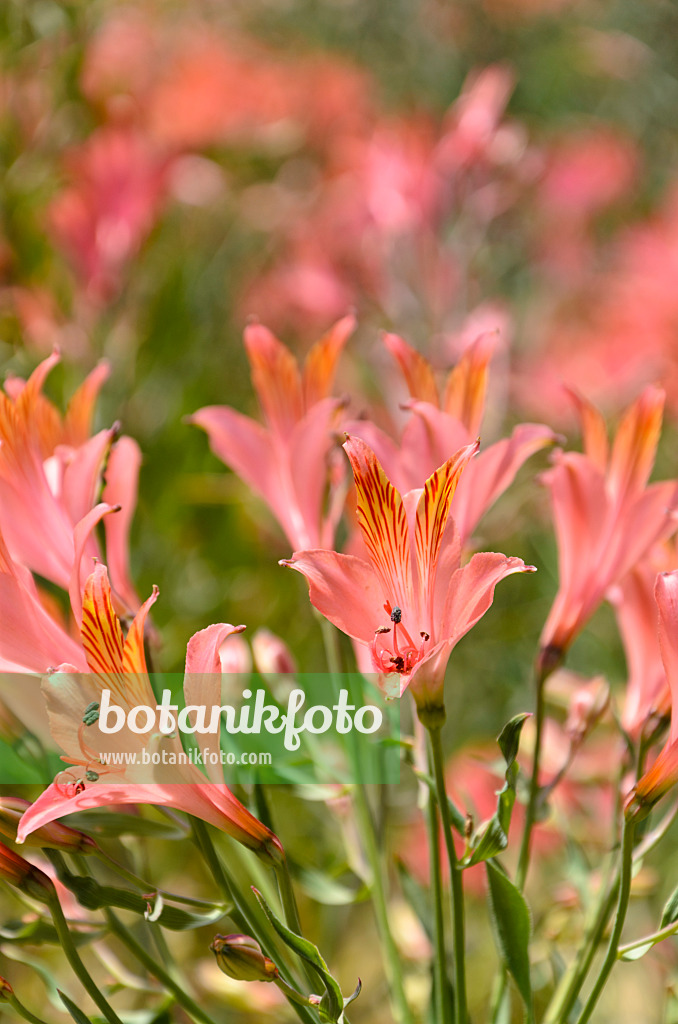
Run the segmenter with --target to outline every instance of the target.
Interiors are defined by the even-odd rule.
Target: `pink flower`
[[[308,580],[312,604],[341,630],[370,649],[373,670],[387,676],[396,673],[400,676],[400,694],[410,685],[420,713],[440,714],[443,708],[443,686],[446,663],[453,648],[491,606],[495,585],[508,574],[534,570],[520,559],[493,553],[476,554],[467,565],[460,567],[460,545],[449,509],[459,477],[477,448],[475,444],[461,449],[429,477],[423,489],[400,495],[387,478],[373,451],[361,440],[350,436],[344,445],[352,465],[358,497],[358,519],[366,549],[366,559],[331,551],[313,550],[295,552],[292,559],[280,562],[301,572]]]
[[[128,555],[129,530],[136,501],[140,452],[135,442],[126,436],[116,440],[117,427],[90,434],[96,397],[109,372],[108,363],[100,362],[74,394],[63,417],[42,392],[44,381],[60,357],[56,352],[41,362],[27,381],[11,376],[5,383],[6,394],[0,393],[0,527],[7,549],[15,561],[67,590],[72,584],[74,569],[83,553],[89,557],[102,556],[90,529],[82,539],[82,549],[78,554],[75,527],[84,520],[96,504],[104,479],[103,498],[109,508],[120,506],[117,516],[107,517],[105,527],[107,554],[119,609],[127,611],[138,608],[139,602],[130,578]],[[82,580],[77,580],[76,591],[79,598]]]
[[[57,243],[68,255],[89,298],[99,302],[109,300],[119,287],[121,276],[128,262],[135,256],[154,224],[159,211],[165,188],[166,158],[155,151],[146,138],[133,130],[102,127],[78,149],[70,153],[71,184],[53,200],[49,213],[50,226]]]
[[[426,479],[461,447],[472,443],[477,438],[484,413],[489,366],[497,341],[496,332],[479,335],[467,348],[459,362],[448,374],[443,395],[440,396],[433,368],[426,358],[395,334],[384,335],[384,343],[399,365],[411,397],[408,407],[412,414],[398,443],[369,421],[352,421],[346,429],[369,443],[379,458],[389,479],[403,492],[423,486]],[[549,427],[537,424],[523,424],[516,427],[510,437],[491,444],[469,463],[454,494],[452,510],[462,546],[466,545],[482,516],[512,482],[519,469],[533,453],[556,440]]]
[[[266,427],[226,406],[205,407],[190,417],[190,421],[206,430],[213,451],[265,500],[294,549],[331,546],[341,506],[331,499],[325,506],[326,489],[329,476],[331,492],[342,494],[332,479],[331,455],[334,444],[332,430],[341,401],[330,396],[337,360],[348,337],[354,328],[354,317],[347,316],[338,322],[309,352],[301,372],[292,353],[265,327],[255,323],[246,329],[245,342],[254,384],[266,422]]]
[[[634,739],[639,739],[644,727],[653,719],[668,717],[671,707],[671,697],[662,661],[657,634],[657,603],[655,599],[655,585],[659,561],[667,565],[667,558],[654,558],[648,557],[637,565],[608,596],[614,607],[626,655],[628,675],[621,721],[624,728]]]
[[[642,777],[630,795],[624,811],[629,816],[643,817],[664,794],[678,782],[678,571],[659,573],[656,579],[655,597],[659,612],[659,642],[663,664],[671,694],[671,720],[669,736],[663,749],[652,766]]]
[[[662,419],[664,392],[649,386],[623,416],[610,452],[603,418],[597,409],[580,397],[574,396],[582,422],[585,453],[556,453],[555,466],[543,476],[550,490],[559,552],[559,589],[541,636],[543,656],[550,660],[559,658],[599,606],[608,590],[628,573],[657,541],[669,535],[676,528],[670,511],[678,499],[678,490],[675,480],[646,486],[653,465]]]
[[[278,839],[235,798],[213,765],[210,783],[195,764],[167,764],[144,766],[140,761],[122,766],[101,763],[100,754],[118,751],[137,755],[148,749],[180,753],[183,749],[178,735],[140,734],[127,729],[108,735],[95,728],[85,712],[98,709],[103,689],[110,689],[112,706],[122,709],[126,718],[132,708],[142,705],[155,708],[157,702],[148,676],[144,651],[144,627],[149,610],[157,597],[157,591],[142,605],[125,637],[113,608],[111,590],[105,566],[98,564],[86,583],[82,603],[81,644],[89,673],[79,673],[76,667],[63,664],[43,682],[52,735],[64,753],[62,759],[72,767],[58,777],[22,817],[17,836],[19,842],[36,829],[68,813],[114,803],[145,803],[171,806],[208,821],[263,856],[278,860],[283,856]],[[219,623],[192,636],[187,648],[184,693],[188,705],[219,705],[221,669],[218,650],[227,636],[244,628]],[[202,749],[206,750],[218,747],[218,736],[211,735]]]

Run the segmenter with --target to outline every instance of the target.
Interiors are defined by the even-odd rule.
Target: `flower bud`
[[[275,674],[292,675],[298,670],[293,657],[284,641],[266,628],[259,628],[252,637],[252,647],[255,666],[258,672],[262,674]]]
[[[41,902],[47,902],[55,893],[54,884],[46,874],[0,842],[0,878],[15,886],[21,891]]]
[[[8,981],[4,978],[0,976],[0,1002],[4,1001],[8,1001],[9,997],[13,996],[13,991],[12,987]]]
[[[59,849],[70,852],[89,853],[96,849],[96,843],[88,836],[57,821],[53,821],[37,829],[26,838],[25,845],[34,847]],[[24,813],[30,808],[31,803],[23,798],[1,796],[0,801],[0,835],[15,842],[19,822]]]
[[[278,976],[278,968],[269,958],[264,955],[259,945],[254,938],[241,934],[233,934],[225,936],[216,935],[210,947],[215,955],[217,963],[222,972],[233,979],[243,981],[261,981],[270,982],[275,980]]]

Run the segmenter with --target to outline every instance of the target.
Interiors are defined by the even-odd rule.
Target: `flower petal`
[[[611,489],[618,501],[642,491],[649,478],[653,465],[662,422],[665,394],[663,390],[652,386],[645,389],[638,399],[629,409],[623,418],[617,431],[611,455],[609,477]]]
[[[303,391],[304,406],[307,411],[316,403],[329,396],[333,384],[337,361],[348,338],[355,331],[356,321],[354,316],[350,315],[341,319],[317,342],[311,348],[306,358],[303,371]]]
[[[265,327],[259,324],[252,324],[245,329],[244,339],[252,373],[252,379],[268,424],[273,433],[283,437],[290,431],[303,414],[302,384],[297,362],[293,354]]]
[[[432,368],[425,357],[396,334],[386,333],[383,337],[383,343],[398,363],[407,385],[410,395],[414,399],[428,402],[435,406],[439,406],[438,392]]]
[[[394,605],[412,607],[412,593],[409,534],[406,513],[401,497],[386,477],[373,451],[358,438],[348,437],[344,445],[352,465],[358,500],[357,508],[358,520],[370,558],[381,579],[385,598]]]
[[[484,411],[487,387],[488,369],[498,341],[498,331],[489,331],[481,334],[466,348],[459,362],[449,374],[445,390],[442,407],[447,413],[462,423],[472,437],[479,433]]]
[[[311,603],[337,627],[355,639],[370,643],[374,637],[375,630],[381,626],[387,617],[383,607],[386,596],[379,576],[369,563],[353,556],[326,550],[296,552],[290,560],[282,560],[279,564],[292,568],[304,575],[308,583]]]

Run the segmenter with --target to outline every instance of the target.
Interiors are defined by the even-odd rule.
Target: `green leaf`
[[[524,897],[494,860],[485,861],[489,886],[489,898],[493,930],[498,949],[509,971],[514,979],[525,1004],[528,1022],[534,1022],[534,1016],[530,975],[529,944],[531,929],[530,912]]]
[[[505,781],[504,786],[497,793],[497,808],[495,814],[477,829],[471,844],[471,853],[462,861],[461,868],[467,868],[497,855],[508,846],[508,835],[513,807],[515,802],[518,771],[515,761],[518,751],[522,727],[529,714],[524,713],[513,717],[502,730],[497,741],[506,762]]]
[[[429,894],[423,887],[412,875],[402,861],[396,859],[396,867],[404,896],[420,922],[429,940],[433,943],[434,939],[434,930],[431,915],[431,906]]]
[[[361,992],[362,986],[362,982],[359,977],[356,988],[353,993],[344,1000],[344,1010],[354,1001],[358,998]]]
[[[91,1020],[87,1017],[81,1009],[77,1006],[60,990],[58,990],[59,997],[75,1022],[78,1024],[92,1024]]]
[[[668,899],[663,909],[660,924],[660,929],[664,928],[678,920],[678,887],[676,887]]]
[[[262,895],[256,888],[252,887],[255,896],[267,918],[288,947],[315,969],[322,981],[326,990],[318,1009],[320,1020],[335,1024],[339,1021],[343,1013],[344,1002],[340,987],[338,983],[331,974],[317,947],[307,940],[293,932],[280,921],[268,905]]]
[[[525,721],[529,717],[531,717],[531,713],[522,713],[513,717],[503,728],[497,739],[498,744],[508,768],[512,766],[518,752],[521,731]]]
[[[451,821],[453,826],[460,835],[465,836],[466,818],[448,796],[448,805]],[[435,781],[429,774],[415,769],[414,772],[415,776],[426,785],[437,800],[437,790]]]

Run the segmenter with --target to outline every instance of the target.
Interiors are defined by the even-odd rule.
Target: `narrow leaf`
[[[529,1023],[534,1020],[530,974],[529,945],[531,926],[529,909],[524,897],[494,860],[485,861],[489,886],[489,896],[494,935],[500,954],[513,978],[524,1001]]]
[[[78,1024],[92,1024],[91,1020],[85,1015],[83,1011],[66,996],[64,992],[58,989],[58,994],[64,1005],[73,1019]]]

